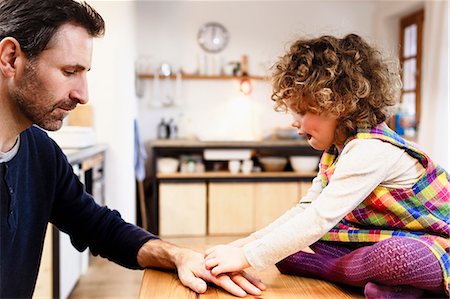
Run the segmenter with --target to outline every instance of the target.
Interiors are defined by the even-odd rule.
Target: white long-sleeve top
[[[379,185],[391,188],[410,188],[426,172],[421,164],[401,149],[389,143],[376,139],[354,139],[343,148],[331,179],[326,188],[322,188],[321,179],[319,174],[313,179],[312,186],[298,204],[289,210],[268,226],[252,234],[257,239],[245,245],[244,250],[245,255],[251,266],[257,270],[261,271],[286,257],[303,249],[317,241],[346,215],[353,210]]]

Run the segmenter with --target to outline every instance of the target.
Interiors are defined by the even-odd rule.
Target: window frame
[[[423,8],[400,19],[400,29],[399,33],[400,41],[399,58],[401,69],[404,70],[404,62],[412,58],[416,59],[415,89],[405,90],[403,86],[401,90],[400,100],[403,101],[403,93],[415,93],[415,112],[416,134],[417,136],[417,130],[419,129],[421,112],[420,108],[421,106],[421,84],[422,62],[422,50],[423,34],[424,14],[424,10]],[[417,37],[416,46],[417,48],[416,55],[411,55],[406,57],[404,54],[404,39],[406,28],[415,24],[417,27]],[[402,70],[401,75],[402,83],[404,74]]]

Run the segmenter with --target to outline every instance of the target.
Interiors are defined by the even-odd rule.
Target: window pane
[[[404,31],[403,42],[403,55],[404,57],[408,57],[410,54],[410,33],[409,35],[410,28],[408,27],[406,27]]]
[[[404,46],[403,53],[404,57],[416,56],[417,54],[417,27],[416,23],[406,27],[404,33]]]
[[[414,92],[407,92],[409,93],[404,93],[402,96],[402,112],[405,114],[410,116],[415,115],[416,111],[416,107],[415,94]]]
[[[408,27],[412,28],[411,29],[411,40],[410,51],[410,55],[415,56],[417,55],[417,26],[418,25],[414,24]]]
[[[417,66],[416,63],[416,59],[412,58],[414,59],[409,59],[404,61],[403,66],[403,89],[406,90],[414,90],[416,87],[416,70]]]
[[[402,102],[400,111],[398,119],[400,121],[398,122],[399,128],[399,133],[408,137],[413,137],[416,133],[416,118],[415,93],[411,92],[409,93],[404,93],[402,97]]]

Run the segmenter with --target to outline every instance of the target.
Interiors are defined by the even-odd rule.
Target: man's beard
[[[53,94],[45,88],[44,84],[40,78],[35,66],[35,63],[29,62],[25,68],[22,80],[17,84],[17,88],[9,91],[9,96],[13,103],[15,103],[21,113],[34,124],[35,124],[44,129],[52,131],[60,129],[63,123],[63,120],[66,115],[55,108],[62,107],[68,110],[74,109],[79,101],[68,98],[56,102]]]

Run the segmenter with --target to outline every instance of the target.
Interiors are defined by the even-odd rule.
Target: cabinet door
[[[209,192],[208,219],[209,227],[208,225],[209,234],[246,234],[253,231],[254,183],[241,183],[237,182],[229,183],[224,183],[218,182],[209,184]]]
[[[160,235],[165,236],[181,236],[206,235],[206,183],[161,183],[159,186],[159,223]]]
[[[300,187],[299,183],[295,182],[264,182],[259,183],[255,183],[255,199],[254,220],[255,230],[261,229],[273,221],[295,205],[299,201]]]
[[[304,181],[306,182],[300,182],[298,183],[299,189],[299,194],[298,199],[300,200],[307,192],[312,185],[312,182],[308,181]]]
[[[54,298],[53,293],[53,264],[52,260],[53,248],[53,226],[50,224],[48,224],[44,242],[44,246],[42,255],[41,264],[39,270],[38,276],[34,293],[32,298]]]

